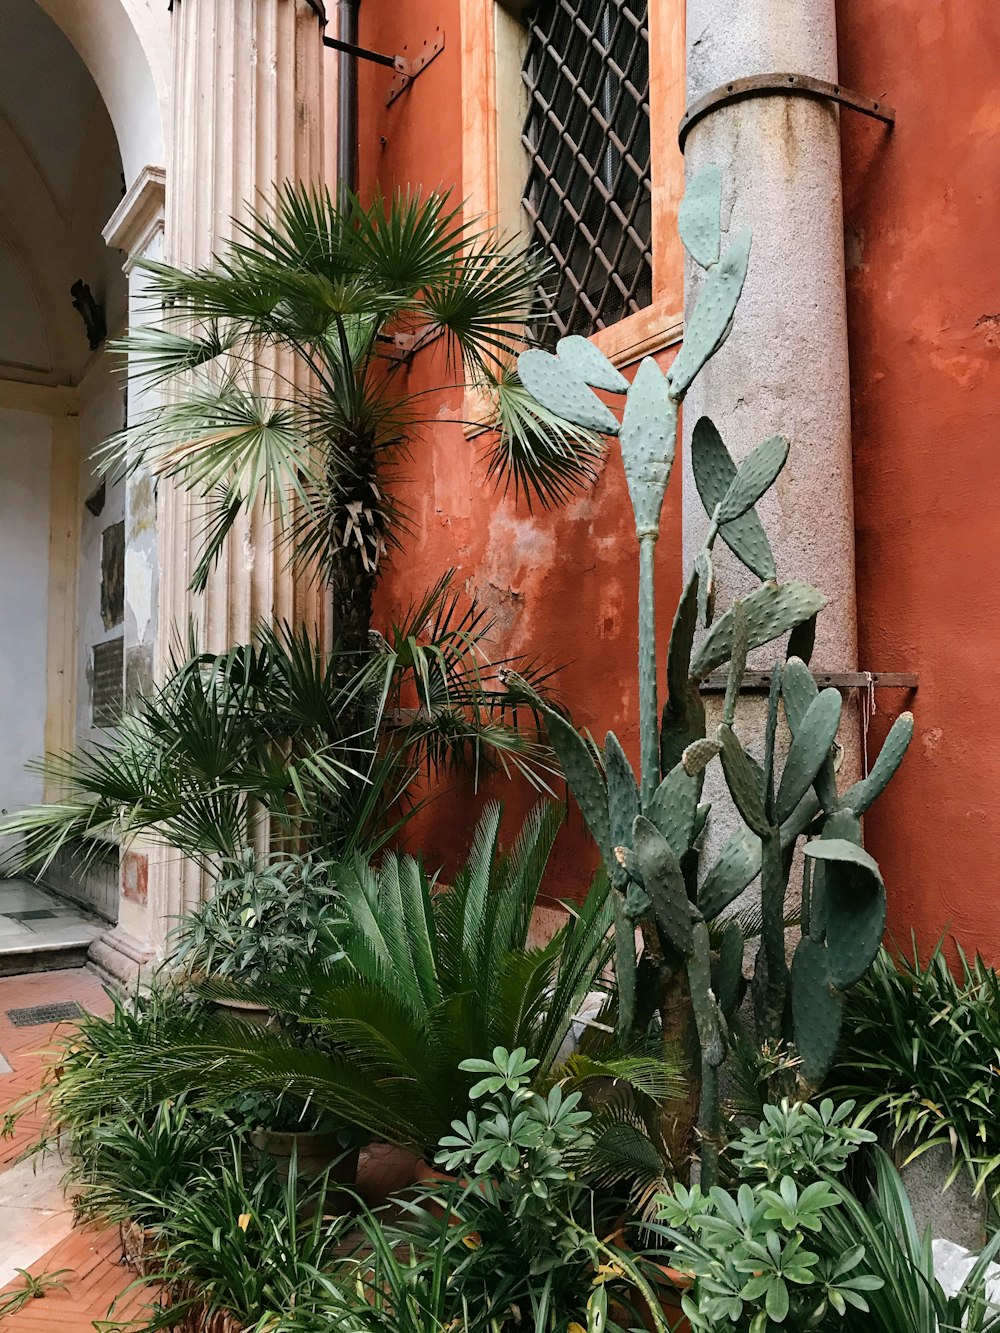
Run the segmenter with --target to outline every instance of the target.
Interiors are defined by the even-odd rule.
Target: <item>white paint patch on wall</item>
[[[49,417],[27,412],[0,409],[0,810],[14,810],[42,800],[42,780],[39,774],[26,771],[26,763],[43,755],[46,707],[46,658],[49,562],[51,454],[51,423]]]

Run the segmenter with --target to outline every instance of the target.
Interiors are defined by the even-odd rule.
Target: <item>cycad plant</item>
[[[272,210],[256,212],[208,267],[189,271],[151,262],[144,265],[150,299],[163,313],[158,320],[134,329],[119,346],[140,384],[167,389],[167,402],[137,419],[105,445],[105,465],[145,466],[205,500],[207,516],[193,587],[203,588],[228,533],[262,496],[270,502],[289,553],[330,581],[336,637],[344,653],[366,652],[373,593],[385,552],[398,543],[405,515],[390,491],[394,467],[437,417],[440,389],[474,385],[489,395],[498,426],[489,454],[489,473],[547,504],[590,477],[600,447],[596,437],[532,402],[519,385],[512,361],[540,268],[518,244],[506,241],[435,194],[334,202],[327,191],[286,183]],[[445,384],[416,393],[407,382],[410,357],[440,336],[447,346]]]
[[[415,858],[388,853],[377,870],[362,862],[339,877],[345,926],[337,932],[340,949],[334,958],[235,990],[285,1016],[283,1031],[267,1032],[209,1017],[197,1032],[156,1032],[103,1062],[101,1080],[90,1088],[97,1105],[111,1094],[146,1104],[187,1092],[215,1101],[254,1091],[287,1092],[393,1143],[431,1150],[464,1106],[472,1078],[458,1068],[465,1058],[485,1058],[496,1046],[525,1047],[543,1073],[552,1069],[585,997],[598,986],[610,956],[610,907],[604,874],[548,944],[533,948],[529,942],[530,920],[562,812],[546,805],[532,813],[515,845],[505,853],[499,846],[500,807],[491,804],[479,824],[468,860],[445,891]],[[202,983],[206,995],[225,996],[232,989],[222,980]]]

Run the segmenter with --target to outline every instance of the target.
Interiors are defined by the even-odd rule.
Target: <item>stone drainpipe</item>
[[[685,560],[689,564],[700,545],[706,521],[688,463],[691,430],[701,415],[712,417],[737,462],[769,434],[784,433],[793,446],[785,472],[758,508],[774,549],[779,579],[802,578],[816,585],[830,600],[819,621],[813,665],[824,672],[857,671],[857,653],[853,497],[840,150],[838,110],[833,103],[775,94],[723,105],[692,126],[684,147],[687,180],[711,162],[722,170],[724,227],[733,232],[748,222],[754,230],[749,272],[731,337],[695,381],[685,401],[683,525]],[[835,0],[687,0],[687,104],[739,77],[782,72],[838,82]],[[715,562],[720,606],[750,589],[753,579],[719,542]],[[840,738],[845,747],[841,781],[859,769],[860,732],[856,703],[846,708]],[[746,744],[762,734],[766,702],[745,695],[740,704]],[[712,818],[711,852],[735,831],[737,815],[726,828],[727,799],[720,799]],[[684,301],[689,312],[697,298],[701,271],[688,261]],[[750,666],[767,670],[784,647],[768,645],[751,656]],[[707,792],[705,799],[722,798],[721,776],[715,774],[719,790]]]

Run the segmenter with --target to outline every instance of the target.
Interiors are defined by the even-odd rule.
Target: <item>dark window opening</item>
[[[533,243],[548,257],[550,267],[537,292],[537,334],[544,339],[573,333],[588,335],[648,306],[652,301],[649,99],[649,60],[647,0],[540,0],[527,10],[528,42],[522,73],[530,100],[522,138],[529,157],[529,172],[522,203],[529,220]]]

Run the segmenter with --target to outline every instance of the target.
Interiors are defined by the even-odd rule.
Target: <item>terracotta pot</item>
[[[279,1131],[257,1128],[250,1134],[252,1145],[258,1154],[267,1154],[274,1160],[279,1178],[283,1181],[288,1180],[291,1158],[295,1153],[299,1178],[308,1181],[314,1179],[330,1169],[329,1180],[334,1183],[352,1186],[356,1183],[360,1148],[343,1149],[335,1133],[312,1131]]]
[[[267,1029],[277,1026],[277,1018],[267,1006],[250,1001],[231,998],[212,998],[212,1004],[221,1016],[233,1018],[250,1027]]]
[[[414,1153],[406,1149],[384,1143],[371,1143],[361,1150],[357,1178],[357,1191],[370,1207],[379,1207],[385,1204],[390,1197],[405,1190],[422,1178],[421,1172],[426,1168],[426,1163]]]

